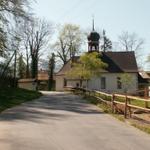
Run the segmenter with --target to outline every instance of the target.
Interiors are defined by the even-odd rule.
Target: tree
[[[144,40],[143,39],[138,37],[138,35],[134,33],[130,34],[127,32],[123,32],[119,37],[119,42],[120,48],[124,51],[133,51],[135,52],[135,56],[136,56],[138,62],[138,66],[140,67],[142,62],[141,61],[140,59],[141,55],[140,50],[141,52],[144,42]]]
[[[7,17],[10,15],[12,15],[16,17],[28,17],[27,12],[28,9],[26,8],[29,8],[29,0],[1,0],[0,3],[0,20],[6,22],[4,23],[8,22],[9,19]]]
[[[49,60],[49,64],[48,68],[49,72],[49,78],[48,89],[51,90],[52,90],[53,86],[53,82],[54,78],[53,80],[55,66],[55,55],[53,52]]]
[[[121,82],[123,85],[124,91],[126,94],[128,90],[132,83],[133,79],[131,75],[127,73],[125,73],[121,75]]]
[[[6,44],[7,40],[7,36],[6,31],[5,33],[1,27],[0,28],[0,56],[4,57],[5,55]]]
[[[8,49],[7,46],[7,40],[10,40],[7,38],[9,38],[7,34],[9,34],[8,28],[11,26],[13,26],[16,21],[18,26],[19,22],[23,21],[24,19],[28,19],[29,21],[30,17],[29,11],[30,5],[29,0],[0,0],[0,52],[2,56],[6,56],[4,55],[6,54]],[[10,22],[11,19],[11,24]]]
[[[58,38],[54,45],[54,48],[57,52],[57,56],[62,60],[63,64],[67,64],[66,63],[69,59],[74,57],[75,55],[79,53],[80,47],[82,43],[82,34],[79,26],[78,26],[71,24],[66,24],[60,29]]]
[[[95,52],[92,53],[87,53],[83,54],[79,59],[78,62],[73,63],[72,66],[71,70],[68,73],[68,77],[75,79],[80,79],[80,87],[82,87],[82,81],[84,80],[88,81],[91,77],[99,76],[101,70],[106,68],[107,66],[107,64],[102,61],[100,57],[102,56],[99,53]]]
[[[110,38],[107,38],[105,30],[103,30],[102,41],[101,50],[104,51],[104,52],[112,49],[112,42],[108,39]]]
[[[29,43],[28,39],[29,38],[23,40],[24,44],[22,45],[24,45],[26,58],[25,61],[26,59],[26,78],[29,78],[30,76],[30,68],[29,63],[31,55],[30,54],[29,50],[28,46],[29,48],[28,41]]]
[[[149,70],[150,68],[150,54],[148,54],[148,55],[145,62],[147,64],[146,68],[147,66],[147,70]]]
[[[37,77],[38,69],[38,63],[40,54],[40,50],[43,49],[48,48],[46,47],[49,42],[52,31],[52,27],[51,24],[50,24],[44,20],[36,19],[38,20],[31,21],[33,22],[29,22],[26,24],[26,28],[25,31],[24,31],[26,35],[24,40],[28,42],[28,46],[26,42],[24,43],[26,48],[26,52],[27,52],[28,47],[29,47],[31,58],[31,74],[32,78],[36,78]],[[26,53],[27,57],[27,59],[29,59],[29,55]]]
[[[144,45],[144,40],[138,37],[138,35],[134,33],[130,34],[127,32],[123,32],[119,37],[119,42],[122,49],[122,50],[127,51],[133,51],[137,52],[142,49],[143,43]]]
[[[2,80],[6,77],[6,73],[10,70],[12,71],[13,69],[14,76],[13,82],[14,80],[14,86],[16,85],[17,59],[17,53],[19,53],[20,47],[19,42],[20,44],[20,38],[18,32],[17,34],[14,32],[18,31],[20,23],[21,23],[25,20],[30,20],[31,15],[30,12],[30,0],[0,0],[0,54],[1,56],[6,58],[7,61],[3,68],[2,72],[0,76],[0,80]],[[14,63],[12,62],[14,59]],[[12,72],[11,75],[12,77]]]
[[[26,70],[26,65],[23,58],[23,55],[21,54],[18,59],[18,74],[19,78],[25,78]]]
[[[29,22],[26,22],[22,24],[21,27],[22,28],[21,32],[22,30],[21,35],[22,35],[21,38],[22,39],[21,46],[22,52],[24,55],[26,66],[26,78],[30,78],[30,73],[31,75],[30,70],[30,62],[31,56],[30,52],[29,43],[30,36],[28,32],[28,25],[27,27],[28,23]]]

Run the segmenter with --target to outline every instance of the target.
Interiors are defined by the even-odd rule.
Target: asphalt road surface
[[[150,136],[143,132],[131,126],[119,121],[111,116],[103,113],[96,106],[89,104],[84,100],[77,96],[72,95],[68,93],[44,92],[44,96],[39,99],[8,110],[4,112],[0,115],[0,150],[150,150]]]

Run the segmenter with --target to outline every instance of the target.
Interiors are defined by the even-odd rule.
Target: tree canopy
[[[107,64],[102,61],[101,58],[101,54],[97,52],[94,52],[90,53],[86,53],[81,56],[77,62],[73,63],[72,62],[72,67],[70,71],[68,73],[68,77],[73,78],[85,80],[89,80],[92,77],[100,75],[100,72],[107,67]]]
[[[121,75],[121,81],[123,85],[124,91],[126,93],[131,85],[132,85],[133,80],[132,76],[128,73],[125,73]]]
[[[106,36],[106,32],[107,31],[103,30],[103,33],[101,41],[102,42],[101,46],[101,50],[104,51],[104,52],[112,49],[112,43],[110,39]]]
[[[144,45],[144,40],[138,37],[139,36],[135,33],[129,33],[126,31],[127,32],[122,32],[122,34],[117,38],[119,38],[119,42],[122,50],[127,51],[133,51],[137,52],[142,49],[143,43]]]
[[[73,57],[77,54],[79,53],[81,44],[82,44],[82,33],[79,26],[71,24],[65,24],[64,27],[63,25],[59,31],[59,34],[57,40],[54,45],[54,49],[55,49],[57,53],[56,56],[60,58],[60,60],[64,63],[62,64],[66,64],[66,63],[69,59]]]

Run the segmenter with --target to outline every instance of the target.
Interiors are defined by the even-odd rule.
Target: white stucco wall
[[[64,78],[66,77],[62,76],[56,76],[56,91],[63,91],[64,89]]]
[[[92,78],[92,79],[88,81],[88,85],[87,86],[87,82],[83,82],[83,87],[86,87],[86,84],[88,89],[102,91],[107,92],[111,92],[111,93],[113,92],[120,93],[124,92],[125,87],[122,83],[122,89],[117,89],[117,77],[121,77],[122,73],[102,73],[100,77]],[[132,82],[130,86],[128,88],[128,93],[135,93],[135,92],[138,88],[138,80],[137,73],[130,73],[130,74],[132,78]],[[56,79],[56,90],[59,91],[63,91],[64,89],[64,80],[65,76],[57,76]],[[70,86],[75,87],[76,87],[77,83],[79,84],[81,82],[77,81],[67,81],[67,86],[72,87]],[[102,89],[101,86],[101,77],[105,77],[106,79],[106,89]]]
[[[25,83],[18,83],[18,87],[24,89],[35,91],[36,91],[36,86],[38,86],[34,83],[32,82],[29,82]]]
[[[117,77],[121,77],[122,74],[120,73],[103,73],[105,74],[101,74],[101,76],[96,78],[92,78],[88,83],[88,88],[92,90],[97,90],[107,92],[115,92],[120,93],[124,92],[125,87],[126,86],[122,84],[122,89],[117,89]],[[132,80],[132,82],[128,88],[128,93],[134,93],[138,88],[138,78],[136,73],[130,73]],[[106,79],[106,89],[101,89],[101,77],[105,77]]]
[[[56,91],[61,91],[65,90],[64,86],[64,82],[65,76],[63,75],[61,76],[56,76]],[[77,84],[80,85],[80,81],[78,80],[67,80],[67,85],[65,86],[70,87],[77,87]],[[85,86],[87,85],[85,81],[82,82],[83,87],[87,87]]]
[[[67,86],[72,87],[76,87],[78,83],[80,86],[80,82],[78,81],[67,81]]]

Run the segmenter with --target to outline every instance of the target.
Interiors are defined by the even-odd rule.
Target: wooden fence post
[[[144,96],[146,100],[148,97],[148,91],[149,93],[148,88],[145,88],[144,92]],[[148,108],[148,102],[145,102],[145,108]]]
[[[131,119],[132,115],[132,111],[130,106],[129,108],[129,116]],[[128,99],[128,103],[131,104],[131,99]]]
[[[113,114],[114,112],[114,104],[115,98],[115,94],[112,94],[111,104],[112,112]]]
[[[94,97],[94,93],[95,94],[93,89],[92,93],[92,97]]]
[[[96,91],[94,91],[94,97],[96,97]]]
[[[127,95],[126,94],[125,101],[124,113],[124,117],[127,118],[127,109],[128,105],[127,107],[128,101]]]

